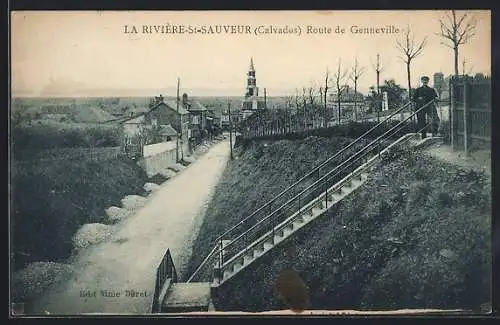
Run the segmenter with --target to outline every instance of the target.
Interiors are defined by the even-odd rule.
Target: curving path
[[[207,153],[181,173],[161,186],[148,200],[146,204],[133,216],[119,224],[117,230],[109,241],[91,247],[83,251],[77,256],[73,265],[77,271],[68,281],[53,288],[41,298],[33,303],[33,309],[36,314],[71,314],[75,315],[91,313],[106,314],[146,314],[150,312],[156,277],[156,269],[168,247],[171,251],[173,259],[181,279],[191,253],[191,247],[200,227],[206,206],[210,200],[214,188],[226,165],[229,155],[229,141],[225,140],[213,146]]]

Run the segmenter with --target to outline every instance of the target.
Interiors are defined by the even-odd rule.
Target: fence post
[[[464,111],[463,116],[464,128],[463,132],[464,136],[464,147],[465,155],[469,157],[468,142],[468,131],[469,133],[468,126],[468,113],[467,108],[468,110],[468,104],[467,91],[468,85],[467,81],[464,80],[463,99],[463,107]]]

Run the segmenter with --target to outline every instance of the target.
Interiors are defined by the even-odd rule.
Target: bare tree
[[[284,126],[285,133],[291,131],[291,126],[292,128],[291,121],[291,109],[293,105],[294,100],[294,96],[286,96],[284,100],[285,102],[285,112],[284,110],[285,118],[285,128]],[[287,127],[288,125],[288,129]]]
[[[337,67],[337,70],[334,75],[335,84],[337,92],[338,117],[338,123],[340,126],[341,114],[341,97],[346,88],[345,81],[346,81],[348,72],[347,69],[342,69],[341,64],[341,59],[339,59]]]
[[[440,32],[436,34],[440,36],[446,40],[451,42],[451,44],[447,43],[441,43],[444,45],[453,49],[454,53],[454,64],[455,76],[459,76],[458,62],[460,45],[465,44],[471,37],[475,36],[477,22],[474,16],[469,16],[468,12],[465,12],[462,16],[458,17],[455,10],[450,10],[452,11],[447,13],[445,19],[440,19]]]
[[[396,40],[397,48],[401,51],[402,55],[398,57],[400,57],[406,65],[407,70],[408,86],[408,93],[411,97],[411,64],[413,60],[417,57],[422,54],[427,42],[427,37],[424,37],[421,41],[417,41],[414,33],[408,25],[404,32],[401,40]]]
[[[307,121],[306,117],[307,103],[307,89],[306,87],[302,87],[302,93],[301,97],[302,105],[302,114],[301,114],[303,129],[306,129]]]
[[[328,69],[327,67],[325,74],[325,80],[323,96],[323,106],[324,104],[323,111],[324,125],[325,127],[328,126],[328,118],[327,97],[329,86],[330,74]]]
[[[300,112],[299,105],[300,100],[299,91],[297,88],[295,91],[295,110],[296,108],[295,115],[296,126],[295,129],[298,130],[299,128],[300,115],[299,112]]]
[[[359,78],[363,75],[365,71],[365,67],[359,66],[357,57],[356,56],[354,65],[352,69],[352,72],[350,77],[354,84],[354,120],[357,121],[357,87]]]
[[[323,108],[323,88],[324,87],[320,86],[318,91],[319,93],[320,100],[319,101],[319,110],[321,111]],[[323,112],[320,112],[320,126],[322,126],[324,119],[323,120],[324,115]]]
[[[316,115],[316,102],[317,90],[313,82],[309,88],[308,87],[309,111],[309,118],[312,119],[313,126],[315,125]]]
[[[375,109],[377,113],[377,120],[379,123],[380,119],[381,104],[380,91],[380,76],[381,72],[385,69],[385,66],[381,63],[380,58],[380,54],[377,53],[376,57],[376,61],[374,64],[372,61],[372,66],[374,69],[376,73],[376,86]]]
[[[377,94],[380,94],[380,76],[381,72],[386,68],[382,64],[380,60],[380,54],[377,54],[376,57],[376,61],[374,64],[372,61],[372,65],[376,73],[376,76]]]

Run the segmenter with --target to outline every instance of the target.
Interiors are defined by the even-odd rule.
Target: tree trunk
[[[377,94],[380,94],[380,71],[378,70],[376,71],[377,79]]]
[[[341,121],[341,101],[340,90],[338,90],[338,96],[337,94],[338,100],[337,98],[338,106],[338,125],[340,125]]]
[[[356,97],[357,91],[357,80],[355,77],[354,84],[354,120],[356,123],[357,119],[357,95]]]
[[[455,76],[457,77],[459,74],[458,64],[459,52],[458,46],[455,46],[454,49],[454,64]]]
[[[409,101],[411,101],[411,76],[410,61],[408,61],[407,66],[408,85],[408,91]],[[400,115],[402,122],[404,119],[404,115],[403,110]],[[413,122],[415,117],[414,115],[412,118],[411,116],[411,121]]]
[[[408,61],[407,64],[407,69],[408,85],[408,90],[409,98],[411,98],[411,74],[410,65],[410,61]]]
[[[328,117],[327,100],[327,93],[325,90],[324,97],[324,126],[326,127],[328,123]]]

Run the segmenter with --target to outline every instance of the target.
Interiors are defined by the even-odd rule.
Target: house
[[[208,117],[208,109],[198,101],[189,99],[187,94],[183,94],[182,99],[183,104],[187,108],[190,113],[190,123],[191,137],[195,138],[200,139],[206,136],[211,133],[212,127],[210,120],[214,120]]]
[[[189,144],[188,140],[190,136],[189,126],[190,120],[190,113],[182,103],[167,99],[160,95],[151,102],[148,110],[143,110],[136,114],[130,111],[130,116],[113,121],[123,126],[122,127],[124,140],[123,141],[124,148],[134,148],[127,151],[133,156],[142,153],[142,148],[144,145],[168,141],[174,139],[179,135],[180,144],[183,148],[184,153],[189,151]]]
[[[122,125],[122,141],[121,145],[123,153],[129,157],[134,158],[142,157],[143,153],[143,148],[146,140],[144,135],[145,121],[145,115],[140,115],[126,120],[118,123]]]
[[[221,124],[222,128],[226,130],[229,129],[229,125],[232,124],[233,126],[238,124],[240,121],[242,115],[240,110],[231,110],[230,115],[228,110],[225,110],[221,112]]]
[[[207,119],[211,119],[213,127],[216,127],[220,129],[222,126],[222,113],[220,110],[212,109],[208,109],[207,114]]]
[[[178,134],[176,130],[169,124],[167,125],[160,125],[160,129],[159,132],[164,141],[175,141],[177,138]]]

